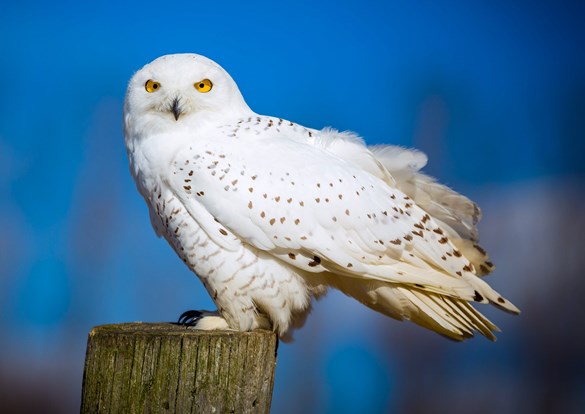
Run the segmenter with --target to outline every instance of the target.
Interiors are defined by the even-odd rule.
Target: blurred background
[[[419,1],[244,2],[240,1],[97,2],[4,2],[0,16],[0,402],[0,411],[58,413],[78,412],[87,334],[94,325],[130,321],[174,321],[185,309],[214,307],[202,286],[150,227],[147,210],[129,174],[122,133],[122,107],[127,80],[143,65],[164,53],[195,52],[213,58],[231,73],[255,112],[282,117],[316,129],[328,126],[356,131],[370,144],[390,143],[419,148],[429,155],[428,173],[476,200],[483,209],[482,242],[498,267],[488,281],[524,311],[519,318],[482,306],[481,310],[503,329],[496,344],[480,338],[457,344],[412,325],[384,318],[334,291],[317,303],[305,327],[296,333],[296,343],[280,345],[272,409],[276,413],[446,413],[578,413],[585,407],[585,185],[585,13],[579,2],[540,1],[439,2]]]

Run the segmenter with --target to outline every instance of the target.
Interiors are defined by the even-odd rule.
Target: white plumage
[[[516,314],[519,310],[479,278],[494,268],[477,242],[478,207],[471,201],[418,171],[427,163],[424,153],[393,146],[367,147],[356,134],[328,129],[314,130],[277,117],[256,115],[246,104],[234,81],[218,64],[198,54],[166,55],[145,66],[130,80],[124,109],[125,137],[132,175],[149,208],[152,225],[159,236],[164,236],[184,262],[199,276],[218,308],[217,314],[200,318],[197,328],[247,330],[270,327],[283,336],[303,323],[309,311],[311,298],[323,295],[329,286],[338,289],[374,310],[397,319],[407,319],[454,339],[463,339],[478,331],[493,340],[496,327],[468,303],[472,301],[489,303]]]

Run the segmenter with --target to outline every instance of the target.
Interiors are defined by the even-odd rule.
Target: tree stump
[[[148,413],[152,412],[201,413],[269,413],[270,409],[278,342],[275,333],[268,331],[236,332],[232,331],[201,331],[168,323],[126,323],[94,327],[89,334],[83,382],[81,413]]]

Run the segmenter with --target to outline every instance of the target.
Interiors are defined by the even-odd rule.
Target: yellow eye
[[[194,84],[194,87],[200,92],[204,93],[208,92],[212,89],[213,85],[211,81],[208,79],[204,79]]]
[[[157,91],[161,87],[160,83],[152,80],[148,80],[145,85],[145,90],[150,93]]]

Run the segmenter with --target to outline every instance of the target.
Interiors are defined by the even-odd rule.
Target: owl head
[[[126,95],[124,110],[125,128],[131,128],[134,121],[142,120],[149,123],[153,122],[159,125],[177,124],[191,121],[198,115],[204,114],[207,119],[211,114],[236,116],[241,112],[250,111],[233,79],[223,68],[213,61],[203,56],[195,54],[174,54],[160,57],[140,69],[130,80]]]

